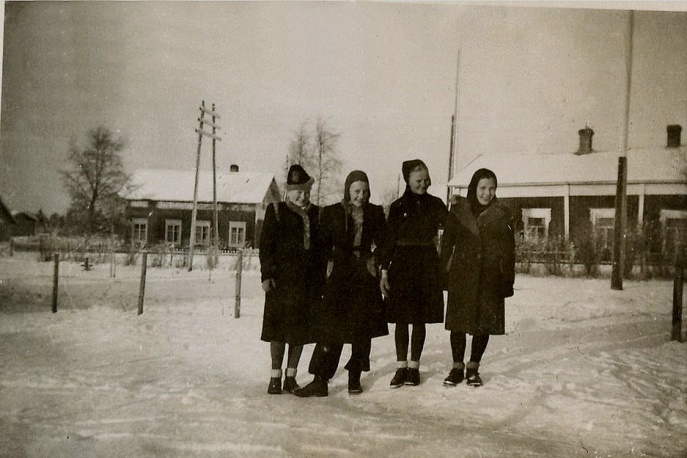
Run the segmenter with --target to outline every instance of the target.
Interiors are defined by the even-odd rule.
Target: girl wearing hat
[[[402,170],[406,186],[404,194],[391,204],[388,217],[387,232],[380,251],[380,260],[382,272],[380,287],[385,298],[387,321],[395,324],[395,343],[398,368],[389,386],[396,388],[406,385],[418,385],[420,381],[419,365],[426,334],[425,323],[439,323],[443,321],[443,293],[440,281],[439,260],[436,243],[437,232],[447,216],[447,209],[442,200],[426,192],[431,183],[428,169],[423,161],[417,159],[403,162]],[[412,335],[409,337],[409,325],[412,325]],[[410,361],[407,360],[410,343]]]
[[[265,293],[265,301],[261,340],[269,342],[272,365],[268,394],[279,394],[283,391],[292,392],[299,387],[296,382],[296,372],[304,344],[311,342],[308,319],[309,313],[321,296],[324,279],[322,263],[316,249],[319,235],[319,208],[309,202],[310,191],[314,181],[300,165],[294,165],[288,170],[285,200],[268,206],[261,234],[259,252],[262,286]],[[287,344],[289,344],[286,374],[282,387],[282,366]]]
[[[380,244],[386,224],[383,207],[369,203],[370,192],[368,176],[357,169],[348,175],[345,182],[344,197],[341,202],[324,208],[321,217],[321,250],[328,258],[328,276],[322,308],[314,315],[311,324],[316,344],[309,367],[309,372],[314,375],[314,381],[294,393],[299,397],[321,397],[329,395],[327,383],[336,372],[344,343],[351,343],[351,356],[345,367],[348,371],[348,392],[355,395],[362,392],[360,378],[361,372],[370,370],[371,338],[389,334],[383,311],[383,300],[378,288],[378,279],[373,251],[375,246]]]
[[[453,367],[443,384],[454,387],[466,378],[469,386],[482,386],[482,381],[478,369],[489,340],[489,335],[501,335],[505,333],[505,315],[504,298],[513,296],[515,257],[514,236],[509,209],[500,203],[495,196],[497,178],[491,170],[479,169],[474,174],[468,187],[467,198],[456,196],[446,223],[441,245],[443,271],[448,273],[448,301],[445,328],[449,330],[453,361]],[[466,367],[463,361],[466,348],[466,334],[472,334],[471,355]]]

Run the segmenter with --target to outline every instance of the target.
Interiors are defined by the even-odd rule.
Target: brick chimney
[[[236,164],[231,164],[230,167],[230,172],[232,173],[239,172],[239,166]]]
[[[667,125],[667,148],[677,148],[681,146],[681,133],[682,127],[679,125]]]
[[[579,150],[574,154],[579,155],[588,154],[592,152],[592,138],[595,132],[585,124],[585,128],[578,131],[579,137]]]

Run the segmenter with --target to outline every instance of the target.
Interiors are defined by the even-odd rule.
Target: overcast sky
[[[223,139],[218,145],[218,163],[224,171],[235,162],[245,171],[268,171],[280,176],[291,139],[301,123],[322,117],[333,130],[341,133],[339,148],[346,172],[361,167],[372,179],[373,202],[395,186],[403,159],[422,158],[429,166],[435,195],[445,196],[451,121],[455,103],[456,70],[459,65],[458,167],[481,153],[537,151],[566,154],[578,149],[577,131],[587,123],[595,130],[594,149],[617,150],[622,122],[626,10],[602,9],[521,7],[503,5],[432,3],[305,2],[5,2],[0,143],[0,196],[12,210],[64,212],[69,202],[57,172],[65,165],[70,137],[83,143],[87,131],[102,124],[126,138],[125,163],[128,172],[139,168],[194,169],[198,108],[202,100],[218,108]],[[629,147],[664,147],[666,125],[676,123],[687,128],[687,13],[675,11],[639,11],[635,17],[633,85]],[[202,168],[210,169],[210,142],[204,142]]]

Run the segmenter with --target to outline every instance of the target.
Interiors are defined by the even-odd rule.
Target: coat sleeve
[[[381,239],[381,243],[378,248],[377,253],[377,260],[382,270],[386,270],[389,268],[398,237],[398,230],[399,210],[398,206],[392,204],[389,210],[389,215],[386,222]]]
[[[379,262],[379,255],[380,247],[383,245],[386,232],[386,219],[382,206],[377,206],[379,207],[374,207],[375,209],[373,216],[372,226],[374,227],[374,232],[372,235],[372,240],[375,246],[374,255],[375,253],[375,257]]]
[[[447,273],[450,269],[456,243],[458,230],[458,220],[454,213],[449,213],[446,218],[444,225],[444,229],[441,241],[440,250],[440,272]]]
[[[278,222],[275,213],[275,206],[270,204],[267,208],[263,225],[260,237],[260,244],[259,255],[261,270],[261,282],[269,279],[273,279],[277,268],[276,263],[276,249],[278,240]]]
[[[505,224],[502,259],[501,270],[504,284],[505,296],[509,297],[513,295],[513,287],[515,276],[515,238],[512,218],[509,211],[504,223]]]

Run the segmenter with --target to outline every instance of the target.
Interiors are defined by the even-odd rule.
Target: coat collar
[[[474,234],[479,236],[479,227],[490,223],[506,216],[506,209],[496,200],[476,218],[475,218],[470,209],[470,205],[465,197],[456,196],[451,210],[456,216],[459,222]]]

